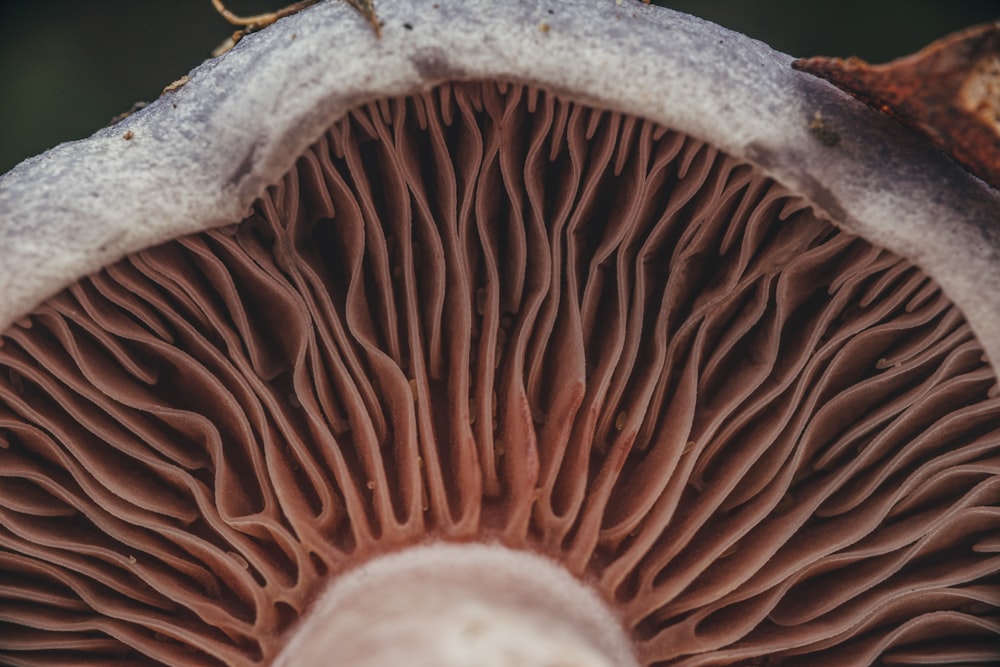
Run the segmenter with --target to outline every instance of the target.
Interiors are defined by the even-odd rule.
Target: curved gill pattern
[[[962,315],[919,268],[818,218],[802,198],[710,146],[643,120],[585,107],[531,87],[487,82],[444,85],[422,95],[367,103],[329,129],[243,221],[139,252],[68,288],[4,333],[0,350],[0,663],[12,665],[268,664],[299,617],[330,578],[372,556],[430,539],[496,541],[556,557],[618,608],[645,665],[773,665],[962,664],[1000,662],[1000,409],[995,376]]]

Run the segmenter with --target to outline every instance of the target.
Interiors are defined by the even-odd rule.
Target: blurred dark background
[[[208,0],[6,0],[0,3],[0,174],[22,160],[61,142],[86,137],[137,101],[155,99],[164,87],[203,61],[234,29],[217,14]],[[782,51],[799,56],[817,55],[856,56],[878,63],[915,51],[930,41],[961,28],[1000,18],[1000,0],[653,0],[657,4],[698,15],[761,40]],[[287,0],[228,0],[229,9],[241,15],[279,9]]]

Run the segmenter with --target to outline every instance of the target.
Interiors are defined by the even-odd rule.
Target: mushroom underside
[[[374,557],[432,541],[495,543],[548,556],[595,590],[619,617],[644,665],[986,663],[1000,660],[1000,410],[996,377],[968,323],[935,282],[907,260],[839,229],[781,184],[700,140],[632,116],[596,109],[526,85],[489,81],[445,84],[425,93],[364,104],[333,125],[256,204],[247,219],[135,253],[65,289],[4,332],[0,349],[0,662],[13,665],[106,665],[146,660],[175,665],[267,665],[328,582]]]

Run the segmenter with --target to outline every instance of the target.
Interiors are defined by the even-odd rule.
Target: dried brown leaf
[[[796,60],[792,67],[825,79],[854,96],[919,131],[970,171],[995,187],[1000,187],[1000,21],[964,30],[937,41],[916,53],[882,65],[872,65],[858,58],[847,59],[820,57]]]

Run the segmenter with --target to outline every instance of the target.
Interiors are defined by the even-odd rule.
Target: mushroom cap
[[[24,163],[0,180],[0,209],[9,273],[0,354],[1,559],[24,580],[3,582],[1,627],[32,629],[0,644],[0,655],[18,665],[57,662],[76,646],[98,656],[249,665],[271,660],[317,608],[322,587],[383,553],[415,554],[424,541],[489,542],[549,556],[596,593],[632,636],[640,663],[699,665],[768,658],[798,665],[912,659],[916,651],[937,661],[996,658],[996,515],[1000,500],[1000,413],[994,369],[998,296],[977,288],[996,268],[998,194],[880,116],[818,81],[789,69],[790,58],[710,24],[643,5],[386,1],[381,42],[343,3],[322,3],[248,39],[193,73],[189,82],[118,125]]]
[[[0,259],[8,269],[1,279],[0,329],[67,284],[131,252],[179,236],[241,219],[265,187],[277,181],[312,142],[351,108],[374,99],[417,93],[446,81],[502,79],[535,85],[596,107],[628,113],[705,140],[730,155],[750,162],[809,200],[842,227],[910,259],[932,274],[967,317],[992,360],[1000,357],[1000,292],[979,288],[998,279],[999,194],[888,119],[822,81],[791,68],[792,58],[752,39],[691,16],[630,1],[622,4],[582,1],[500,3],[487,0],[424,2],[386,0],[377,9],[386,29],[379,40],[346,2],[322,2],[245,39],[232,51],[193,70],[186,84],[114,126],[26,161],[0,178],[0,221],[4,236]],[[829,150],[817,150],[817,138],[809,126],[818,111],[841,140]],[[61,237],[58,248],[48,242],[54,233]]]

